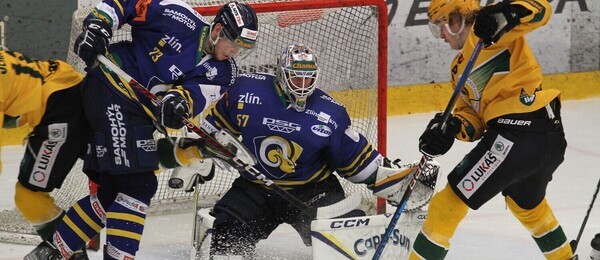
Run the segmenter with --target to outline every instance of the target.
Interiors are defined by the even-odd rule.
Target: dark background
[[[66,60],[68,51],[70,50],[69,41],[71,26],[72,15],[77,7],[77,0],[0,0],[0,21],[4,21],[5,27],[5,40],[6,46],[10,50],[23,52],[31,58],[44,59],[52,58]]]

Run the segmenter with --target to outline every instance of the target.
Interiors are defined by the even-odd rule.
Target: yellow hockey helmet
[[[431,0],[428,11],[429,22],[429,26],[433,34],[437,38],[441,38],[441,27],[446,27],[447,32],[451,35],[459,34],[465,28],[465,18],[472,16],[474,19],[473,13],[480,8],[479,0]],[[461,15],[461,26],[458,32],[452,32],[449,27],[450,19],[452,14],[457,14]]]
[[[448,23],[450,18],[449,15],[456,9],[461,16],[466,16],[480,8],[479,0],[431,0],[428,11],[428,15],[430,22],[437,24],[440,23]]]

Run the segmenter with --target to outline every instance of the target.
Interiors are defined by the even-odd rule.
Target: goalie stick
[[[299,209],[305,214],[313,219],[321,219],[334,218],[345,214],[358,207],[361,201],[361,196],[355,193],[338,202],[328,206],[315,208],[306,204],[276,184],[250,164],[239,158],[235,154],[220,143],[212,136],[203,129],[198,127],[188,119],[182,116],[181,119],[185,126],[190,129],[212,146],[216,148],[225,155],[230,157],[232,162],[243,168],[257,179],[270,188],[293,205]],[[152,101],[155,106],[160,106],[163,104],[162,100],[152,93],[106,57],[102,54],[97,56],[98,61],[128,82],[128,84],[134,88]]]
[[[581,226],[578,234],[576,239],[571,241],[570,244],[571,245],[573,254],[575,255],[576,250],[584,229],[585,227],[591,211],[593,207],[596,197],[600,189],[600,178],[599,180],[596,189],[593,195],[592,200],[590,204]]]
[[[396,225],[398,220],[406,205],[415,185],[423,171],[424,167],[426,166],[426,162],[432,159],[430,155],[423,154],[419,162],[419,164],[414,175],[401,199],[397,208],[378,246],[373,256],[372,260],[378,260],[381,256],[386,245]],[[479,39],[474,49],[462,75],[461,76],[447,105],[442,116],[442,123],[441,128],[443,132],[446,126],[446,122],[450,116],[452,110],[461,91],[482,48],[483,42]]]

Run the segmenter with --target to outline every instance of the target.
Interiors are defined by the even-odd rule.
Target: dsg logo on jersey
[[[301,125],[283,120],[275,119],[265,117],[264,116],[262,125],[267,125],[270,130],[273,131],[285,133],[290,133],[294,131],[300,131],[301,129]]]

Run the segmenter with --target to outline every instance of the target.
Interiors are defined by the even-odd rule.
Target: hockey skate
[[[43,241],[33,250],[22,259],[27,260],[60,260],[64,259],[61,255],[59,251],[51,242],[47,241]]]

